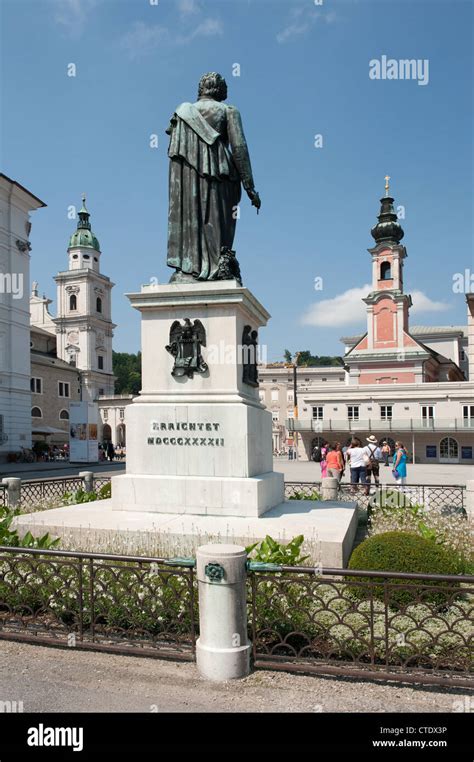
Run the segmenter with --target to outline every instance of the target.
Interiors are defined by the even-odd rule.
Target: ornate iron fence
[[[474,687],[473,671],[474,603],[474,577],[468,577],[366,572],[341,569],[317,569],[281,566],[281,573],[249,572],[249,627],[255,666],[297,672],[316,672],[328,674]]]
[[[391,496],[403,495],[403,500],[412,504],[422,504],[428,509],[433,508],[448,512],[464,509],[466,487],[459,485],[405,485],[401,490],[396,484],[390,485],[381,485],[376,491],[372,485],[370,492],[367,496],[365,485],[358,485],[354,487],[348,483],[341,483],[339,487],[338,499],[344,501],[357,501],[360,508],[367,508],[370,504],[374,505],[380,498],[389,500]],[[321,494],[321,482],[285,482],[285,499],[307,499]]]
[[[7,494],[5,486],[0,484],[0,506],[6,506],[7,504]]]
[[[175,561],[153,558],[0,547],[0,638],[45,644],[164,656],[188,660],[194,659],[197,624],[197,600],[193,560],[179,559]]]
[[[73,493],[80,490],[84,490],[84,482],[82,478],[78,476],[65,477],[49,479],[27,480],[21,482],[21,508],[26,508],[37,505],[44,501],[60,498],[66,493]],[[110,482],[110,477],[94,477],[94,490],[97,494],[102,486]]]
[[[317,499],[321,492],[321,483],[313,482],[285,482],[285,499]]]

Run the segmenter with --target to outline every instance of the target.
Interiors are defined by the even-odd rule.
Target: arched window
[[[69,412],[66,410],[64,409],[60,411],[59,415],[59,419],[62,420],[69,420]]]
[[[391,269],[391,264],[388,262],[383,262],[381,265],[380,275],[380,279],[383,280],[388,280],[392,278]]]
[[[38,407],[33,407],[31,411],[31,416],[35,418],[42,418],[42,412],[40,408]]]
[[[440,443],[440,459],[445,460],[457,460],[459,456],[459,451],[458,444],[457,440],[449,436],[442,439]]]
[[[69,303],[69,308],[72,312],[73,311],[77,310],[77,297],[75,294],[71,294],[70,296]]]
[[[99,297],[97,297],[96,302],[96,310],[98,313],[102,313],[102,299]]]

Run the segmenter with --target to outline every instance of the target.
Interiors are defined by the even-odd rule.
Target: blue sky
[[[123,295],[153,278],[166,283],[172,271],[166,266],[167,184],[168,167],[166,126],[178,103],[195,99],[198,77],[208,70],[220,71],[227,79],[230,99],[241,111],[262,206],[259,216],[244,197],[235,245],[246,284],[273,315],[269,327],[260,333],[271,359],[280,359],[284,350],[310,349],[317,354],[340,354],[339,337],[365,329],[362,298],[370,284],[370,227],[375,223],[386,172],[391,176],[391,191],[405,211],[405,287],[413,296],[412,324],[464,324],[466,319],[464,295],[453,293],[453,275],[468,268],[474,274],[472,217],[473,161],[472,2],[455,0],[342,0],[226,0],[68,0],[2,0],[2,171],[31,190],[49,205],[33,214],[31,276],[49,296],[55,298],[54,274],[67,266],[66,244],[76,225],[66,214],[86,191],[93,229],[102,244],[102,269],[116,284],[113,294],[116,350],[135,351],[139,346],[139,318]],[[428,60],[428,84],[412,80],[369,78],[369,61],[382,58]],[[150,134],[159,134],[158,149],[150,148]],[[67,77],[67,66],[76,65],[76,77]],[[323,146],[314,147],[316,134],[322,134]],[[315,278],[322,278],[323,290],[315,290]],[[235,63],[240,64],[240,77],[232,76]]]

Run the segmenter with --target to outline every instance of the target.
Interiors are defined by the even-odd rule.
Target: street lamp
[[[298,411],[297,388],[297,369],[299,357],[301,353],[297,352],[294,356],[294,359],[292,364],[293,370],[293,384],[294,406],[294,420],[297,421],[298,419]],[[294,429],[294,437],[295,459],[298,459],[298,433],[296,427]]]

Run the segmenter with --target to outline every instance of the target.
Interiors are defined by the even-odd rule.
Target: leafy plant
[[[61,538],[54,539],[47,533],[40,537],[33,536],[29,530],[21,539],[17,530],[10,528],[14,519],[21,512],[18,510],[13,510],[6,507],[0,509],[0,545],[11,547],[22,547],[48,549],[52,549],[58,547]]]
[[[87,492],[81,489],[73,493],[68,492],[64,493],[63,498],[63,505],[72,505],[93,502],[99,499],[97,494],[94,492]]]
[[[289,543],[284,544],[275,540],[268,535],[260,542],[249,546],[245,549],[248,555],[254,553],[251,559],[259,562],[293,566],[300,565],[310,556],[301,556],[301,547],[304,542],[304,535],[295,536]]]
[[[103,484],[101,488],[99,490],[97,494],[99,500],[103,499],[107,499],[111,497],[111,482],[106,482],[108,483]]]
[[[302,492],[296,492],[288,498],[291,500],[306,500],[321,501],[321,495],[315,490],[310,494]]]

